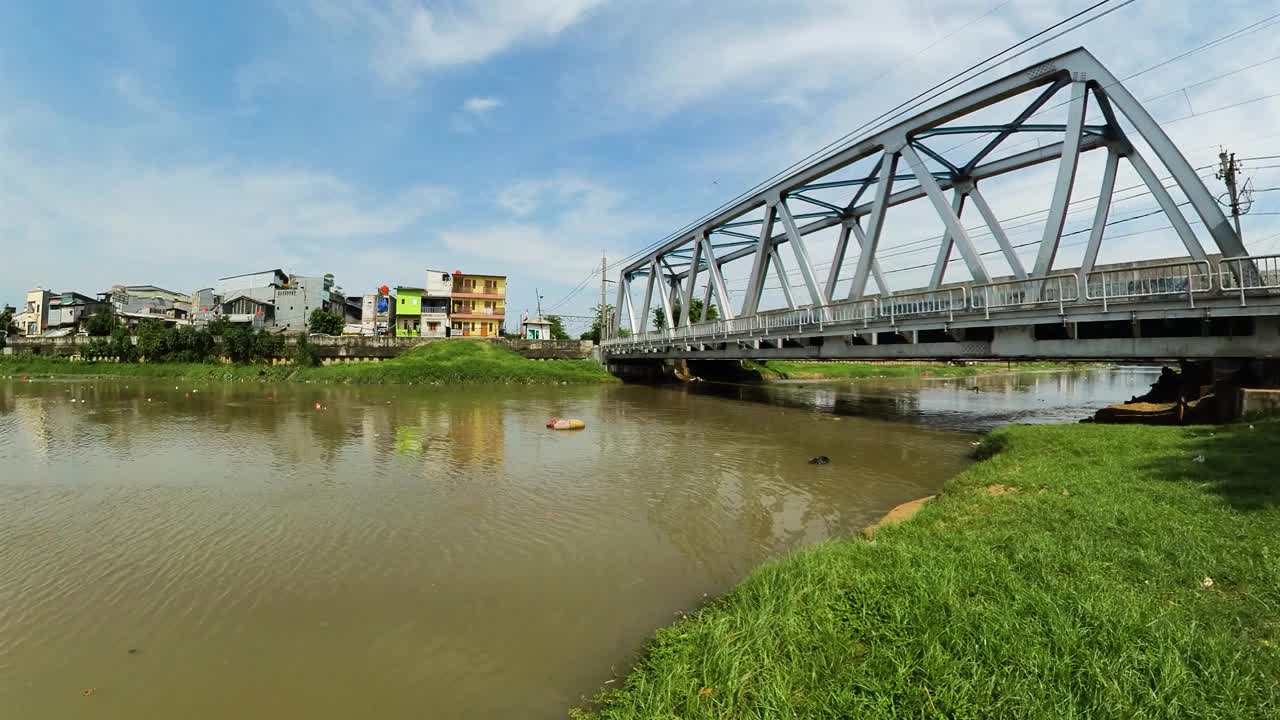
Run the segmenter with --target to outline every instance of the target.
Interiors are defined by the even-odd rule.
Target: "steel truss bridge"
[[[773,358],[1042,357],[1083,358],[1280,357],[1280,255],[1250,256],[1217,202],[1168,136],[1124,86],[1086,50],[1079,48],[942,103],[796,171],[662,245],[621,270],[611,336],[601,344],[608,360]],[[1118,265],[1096,265],[1122,158],[1135,170],[1185,247],[1186,256]],[[876,258],[888,209],[924,199],[946,227],[928,287],[891,293]],[[978,186],[984,180],[1057,160],[1058,167],[1047,219],[1032,268],[1025,268]],[[1081,267],[1054,270],[1081,153],[1105,150],[1105,170]],[[959,217],[967,201],[978,211],[1013,275],[993,278]],[[1212,245],[1208,253],[1177,202],[1117,120],[1122,115],[1169,174]],[[1007,124],[953,124],[971,114],[1033,90],[1035,98]],[[925,142],[948,135],[993,136],[964,163],[950,161]],[[838,226],[838,237],[826,280],[819,277],[806,245],[806,235]],[[1062,141],[988,161],[987,157],[1015,133],[1061,133]],[[751,260],[745,296],[735,308],[723,277],[726,263]],[[1063,125],[1027,123],[1059,92],[1070,96]],[[787,308],[761,313],[760,304],[770,270],[779,277]],[[834,293],[851,239],[860,250],[848,292],[839,298]],[[712,322],[691,313],[700,276],[705,277],[704,312],[714,298],[720,317]],[[802,282],[802,298],[795,299],[780,250],[789,245]],[[955,250],[973,280],[945,284],[944,274]],[[876,164],[866,176],[831,180],[838,172],[871,157]],[[842,188],[852,194],[847,202],[831,202],[813,196]],[[1085,124],[1090,102],[1102,113],[1103,125]],[[633,283],[644,280],[643,302],[637,307],[632,298]],[[666,320],[661,330],[647,327],[654,307]],[[901,180],[915,184],[895,192]]]

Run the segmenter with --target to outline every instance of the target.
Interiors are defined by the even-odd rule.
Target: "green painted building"
[[[423,288],[407,287],[395,287],[395,337],[419,337],[421,333],[421,313],[423,293]]]

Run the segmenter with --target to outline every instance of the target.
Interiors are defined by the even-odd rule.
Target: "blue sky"
[[[0,16],[0,301],[16,303],[32,285],[96,292],[116,283],[150,283],[186,290],[212,285],[219,276],[278,266],[304,274],[332,272],[348,290],[419,281],[426,266],[509,273],[512,309],[534,306],[534,287],[557,304],[598,264],[601,250],[616,258],[648,244],[931,83],[1090,3],[1052,0],[917,0],[863,4],[828,0],[618,3],[605,0],[431,1],[305,0],[207,3],[56,1],[4,4]],[[1275,98],[1199,117],[1186,115],[1273,93],[1278,61],[1202,86],[1193,83],[1280,54],[1275,29],[1264,29],[1142,76],[1129,86],[1140,99],[1186,88],[1149,105],[1196,166],[1212,161],[1221,142],[1245,156],[1280,154]],[[1014,63],[1018,66],[1084,44],[1120,77],[1277,11],[1249,2],[1176,3],[1141,0]],[[1003,217],[1045,207],[1048,196],[1009,192],[1006,200],[989,197]],[[1159,232],[1109,247],[1110,258],[1157,251]],[[561,312],[584,313],[598,298],[598,279],[558,306]],[[1280,229],[1261,213],[1246,220],[1246,235],[1262,241]],[[1280,175],[1258,160],[1257,186],[1280,185]],[[1258,196],[1257,210],[1280,210],[1279,194]],[[1093,188],[1089,167],[1082,167],[1081,183]]]

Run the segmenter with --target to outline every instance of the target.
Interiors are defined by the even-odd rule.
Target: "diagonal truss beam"
[[[784,198],[777,203],[777,210],[792,249],[804,283],[813,305],[818,306],[823,304],[823,294],[818,284],[806,245]]]
[[[719,307],[719,315],[725,319],[731,319],[735,317],[720,264],[714,253],[714,248],[707,236],[703,236],[701,240],[708,264],[710,278],[709,287],[713,287]]]
[[[939,247],[939,252],[937,256],[928,289],[937,289],[942,285],[950,259],[952,249],[955,243],[949,229],[944,235]],[[958,219],[962,214],[967,194],[964,189],[956,188],[953,195],[951,209]]]
[[[877,250],[883,228],[884,220],[890,201],[894,175],[898,164],[898,148],[885,148],[884,155],[879,164],[880,170],[880,177],[877,185],[875,199],[868,219],[869,225],[859,258],[853,281],[848,296],[849,300],[859,300],[864,297],[868,278]]]
[[[974,280],[980,283],[990,283],[990,277],[981,256],[975,248],[957,213],[948,203],[943,192],[913,147],[909,144],[902,147],[902,154],[917,176],[918,181],[946,226],[948,236],[960,252]],[[964,192],[958,191],[957,208],[962,206]],[[944,239],[944,247],[948,244]]]
[[[807,255],[803,236],[841,224],[842,248],[846,252],[850,238],[859,236],[856,222],[866,215],[865,249],[859,256],[848,298],[863,298],[872,275],[888,208],[927,197],[949,226],[960,221],[941,192],[1044,162],[1060,161],[1047,224],[1030,274],[1041,277],[1052,269],[1081,153],[1122,143],[1113,151],[1129,157],[1141,176],[1146,162],[1163,165],[1207,229],[1218,250],[1230,258],[1247,254],[1213,196],[1163,131],[1119,81],[1086,50],[1075,49],[947,100],[809,163],[755,191],[679,233],[621,270],[635,277],[706,233],[758,225],[759,235],[741,238],[751,244],[731,250],[726,245],[711,267],[754,255],[743,312],[757,312],[769,266],[779,266],[778,244],[792,243],[798,259]],[[1059,126],[1027,123],[1057,93],[1068,86],[1072,89],[1063,141],[990,161],[985,159],[1015,131],[1056,132]],[[941,162],[929,148],[917,142],[923,137],[979,130],[995,135],[956,173],[928,172],[920,158]],[[779,200],[811,189],[858,186],[853,200],[838,212],[834,204],[805,195],[798,199],[818,206],[818,213],[792,213],[775,234]],[[1036,91],[1035,99],[1009,124],[985,126],[952,122],[1030,90]],[[1016,276],[1025,272],[981,194],[969,194]],[[835,173],[864,159],[877,159],[876,169],[866,178],[834,181]],[[1190,252],[1199,243],[1175,205],[1165,209]],[[920,186],[894,192],[897,159],[905,158]],[[1136,142],[1140,137],[1150,148],[1146,157],[1131,151],[1116,118],[1127,118]],[[1105,125],[1085,125],[1084,114],[1090,101],[1096,101],[1106,119]],[[677,281],[700,275],[704,264],[689,258],[689,264],[670,274]],[[964,258],[979,280],[986,274],[979,258]],[[839,270],[828,274],[827,287],[817,286],[825,303]],[[742,219],[757,210],[765,213],[762,220]],[[965,243],[956,232],[955,246],[965,255]],[[875,183],[874,200],[863,200]]]

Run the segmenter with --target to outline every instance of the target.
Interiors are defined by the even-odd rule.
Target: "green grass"
[[[990,457],[959,476],[911,522],[882,529],[871,542],[860,538],[830,542],[761,567],[730,593],[656,635],[621,687],[575,715],[584,718],[1234,718],[1280,717],[1280,423],[1208,428],[1073,425],[1006,428],[991,434],[979,451]],[[993,486],[1012,487],[1012,493],[992,494]]]
[[[454,340],[423,345],[392,359],[376,363],[339,364],[312,368],[300,368],[289,365],[237,365],[185,363],[111,363],[77,362],[61,359],[27,355],[0,358],[0,375],[153,377],[200,381],[252,379],[256,380],[366,384],[433,383],[593,383],[614,381],[611,375],[591,360],[530,360],[511,350],[480,341]]]
[[[887,363],[865,362],[800,362],[775,360],[756,365],[758,370],[763,368],[762,376],[767,379],[833,380],[875,378],[969,377],[997,373],[1082,369],[1085,365],[1073,363],[1037,362],[994,363],[954,366],[941,363]]]

